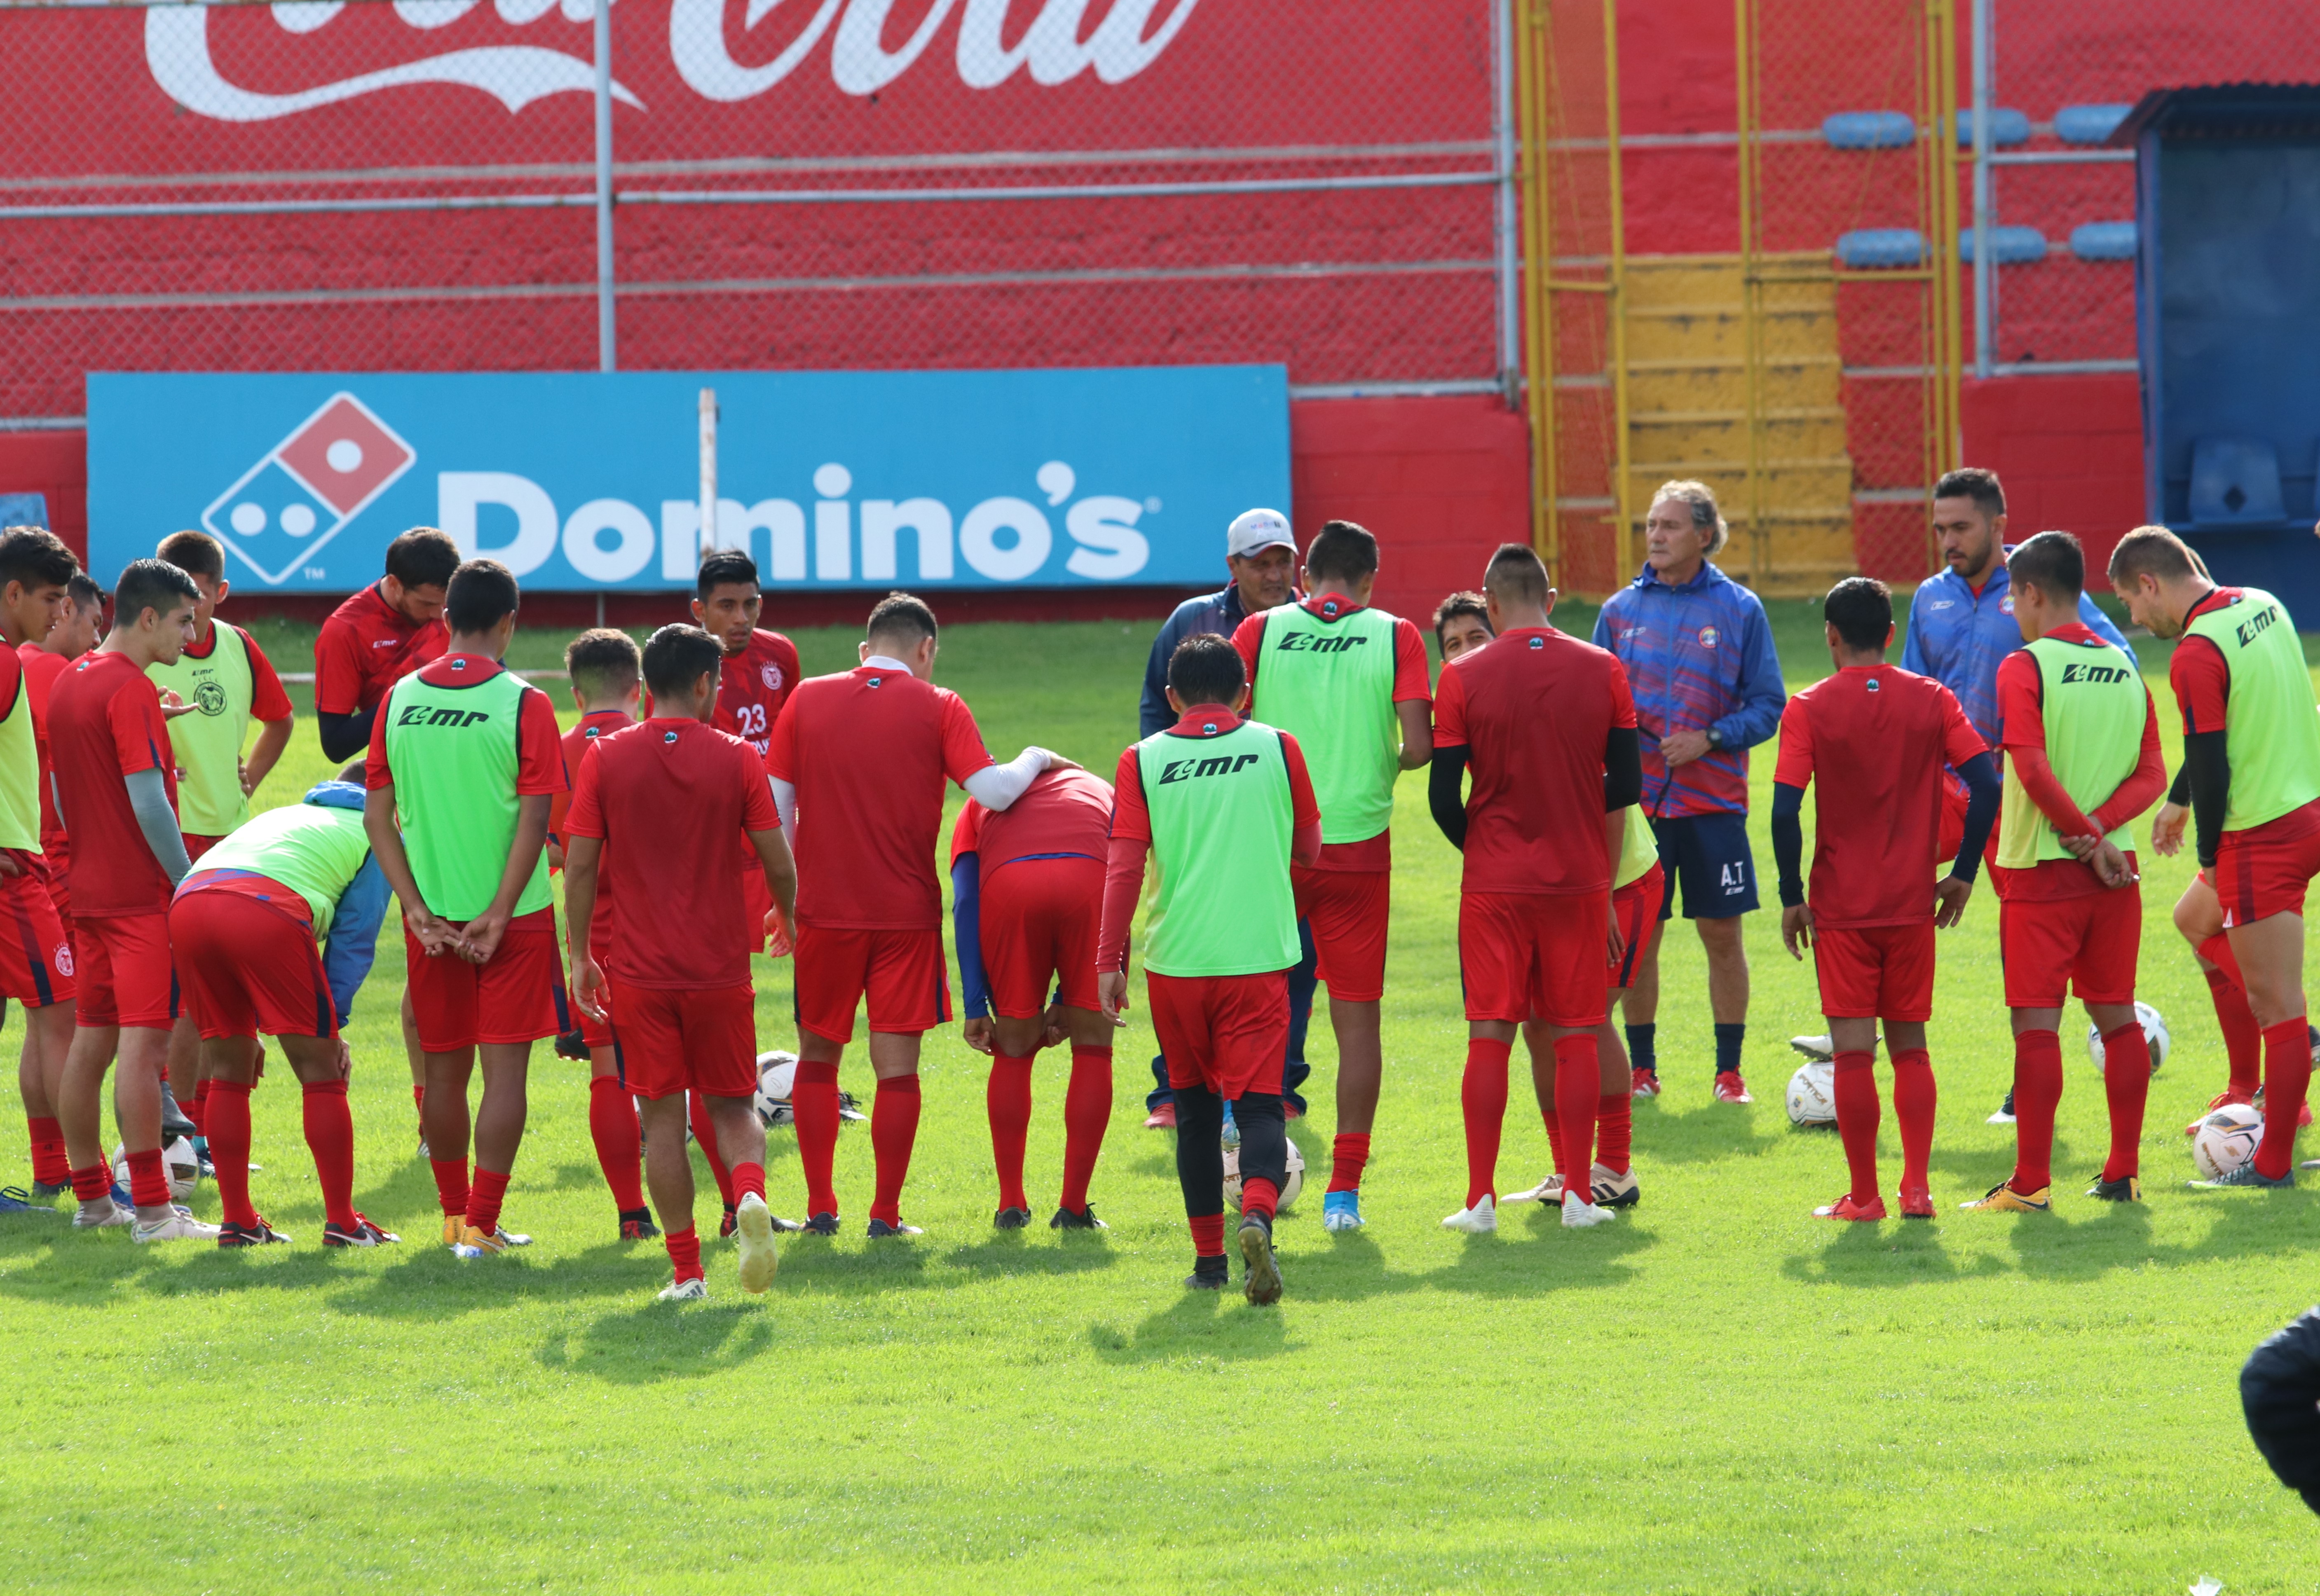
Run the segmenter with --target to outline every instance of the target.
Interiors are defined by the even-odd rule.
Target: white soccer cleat
[[[1443,1228],[1472,1234],[1493,1233],[1497,1228],[1497,1216],[1495,1204],[1491,1195],[1485,1194],[1473,1207],[1464,1209],[1444,1218],[1441,1222]]]
[[[743,1291],[753,1294],[766,1293],[775,1278],[778,1262],[771,1213],[763,1197],[753,1191],[744,1195],[736,1209],[736,1231],[739,1257],[739,1285]]]
[[[1827,1034],[1794,1036],[1790,1038],[1790,1044],[1792,1049],[1812,1061],[1822,1063],[1832,1063],[1835,1055],[1833,1036]]]
[[[1520,1192],[1506,1195],[1500,1201],[1509,1205],[1534,1203],[1560,1203],[1565,1180],[1560,1173],[1551,1174],[1537,1185]]]
[[[204,1240],[214,1242],[220,1234],[220,1228],[197,1220],[183,1208],[173,1208],[166,1219],[150,1222],[137,1221],[131,1225],[132,1241],[140,1244],[172,1240]]]
[[[133,1210],[105,1199],[104,1207],[99,1208],[93,1203],[77,1208],[71,1220],[72,1228],[78,1229],[127,1227],[134,1224]]]
[[[681,1281],[675,1282],[660,1290],[656,1296],[655,1302],[677,1302],[706,1300],[709,1295],[704,1278],[696,1276]]]
[[[1639,1198],[1639,1185],[1632,1167],[1626,1172],[1616,1172],[1599,1162],[1593,1165],[1590,1172],[1591,1197],[1594,1204],[1609,1210],[1636,1205]]]
[[[1562,1202],[1562,1223],[1566,1228],[1586,1228],[1612,1222],[1617,1217],[1611,1209],[1597,1205],[1582,1198],[1575,1192],[1566,1192]]]

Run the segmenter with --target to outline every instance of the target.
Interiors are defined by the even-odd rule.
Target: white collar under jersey
[[[874,654],[862,661],[863,667],[901,672],[906,674],[911,673],[910,666],[902,661],[881,654]]]

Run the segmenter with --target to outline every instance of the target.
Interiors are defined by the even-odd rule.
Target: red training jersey
[[[980,877],[985,881],[1002,865],[1028,859],[1078,857],[1105,861],[1114,801],[1112,789],[1094,773],[1080,769],[1055,769],[1039,775],[1009,809],[994,812],[971,798],[961,811],[952,836],[950,859],[954,866],[961,856],[972,852],[980,855]]]
[[[801,677],[799,656],[791,640],[778,633],[757,628],[742,653],[722,658],[712,726],[748,743],[761,757],[768,751],[773,726]]]
[[[967,706],[955,693],[917,680],[905,669],[864,665],[847,672],[810,679],[793,690],[775,724],[765,768],[796,789],[796,833],[792,841],[799,869],[799,923],[832,929],[938,929],[941,900],[935,869],[946,780],[958,783],[993,762]]]
[[[636,724],[625,709],[589,711],[560,738],[561,751],[569,788],[551,796],[549,836],[561,847],[567,834],[566,823],[587,753],[598,740]],[[611,933],[612,917],[610,874],[600,856],[595,902],[590,933],[590,951],[602,965]]]
[[[1932,678],[1882,663],[1874,667],[1849,666],[1791,696],[1782,716],[1774,781],[1804,789],[1817,775],[1823,782],[1807,896],[1817,924],[1825,929],[1917,924],[1935,917],[1932,870],[1937,861],[1944,802],[1943,771],[1988,751],[1953,692]]]
[[[1472,776],[1462,888],[1464,892],[1581,895],[1609,889],[1613,861],[1605,843],[1604,761],[1611,731],[1636,726],[1636,710],[1625,671],[1614,654],[1550,627],[1511,628],[1485,647],[1461,655],[1444,669],[1435,699],[1435,747],[1469,747]]]
[[[173,809],[176,803],[175,757],[157,689],[144,672],[123,654],[95,652],[73,663],[59,681],[49,702],[51,755],[74,854],[72,897],[76,917],[166,913],[173,888],[133,813],[123,778],[158,768]]]
[[[57,812],[51,779],[53,767],[48,728],[49,708],[55,686],[72,663],[36,643],[27,642],[16,650],[30,699],[38,752],[41,816],[40,825],[42,852],[53,865],[69,859],[69,844],[64,826]]]
[[[2034,654],[2018,648],[2002,660],[1994,681],[2004,749],[2015,754],[2016,773],[2035,803],[2063,835],[2103,835],[2147,809],[2165,790],[2165,774],[2156,713],[2146,688],[2146,718],[2136,767],[2112,795],[2089,814],[2081,814],[2043,762],[2047,744],[2044,722],[2043,676]],[[2098,894],[2107,890],[2089,865],[2076,860],[2045,860],[2028,869],[2008,869],[1995,863],[1994,854],[1989,867],[1998,895],[2010,901],[2051,901]],[[2046,633],[2048,637],[2092,648],[2110,646],[2084,623],[2072,621]],[[2033,752],[2044,777],[2041,781],[2019,754]]]
[[[760,757],[744,741],[689,718],[656,717],[602,737],[584,759],[566,822],[568,834],[604,840],[599,893],[608,892],[613,906],[608,969],[618,986],[680,990],[726,987],[749,981],[751,951],[758,940],[732,860],[736,839],[747,847],[747,832],[777,830],[779,823]]]
[[[317,713],[345,715],[369,709],[382,702],[396,681],[443,654],[449,632],[440,618],[420,625],[389,604],[375,583],[346,600],[324,622],[316,638],[314,696]]]

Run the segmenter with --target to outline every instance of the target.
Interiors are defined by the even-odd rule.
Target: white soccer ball
[[[2251,1105],[2229,1104],[2209,1114],[2201,1121],[2192,1141],[2193,1161],[2204,1178],[2219,1179],[2245,1166],[2252,1158],[2262,1136],[2262,1116]]]
[[[1301,1152],[1292,1140],[1286,1142],[1286,1179],[1278,1198],[1278,1209],[1287,1210],[1301,1192],[1305,1165]],[[1224,1196],[1228,1206],[1237,1212],[1242,1208],[1242,1178],[1239,1167],[1239,1147],[1224,1150]]]
[[[2136,1001],[2134,1010],[2149,1048],[2152,1072],[2155,1075],[2165,1060],[2172,1040],[2167,1025],[2158,1010],[2147,1002]],[[2089,1023],[2088,1043],[2089,1056],[2098,1074],[2104,1070],[2106,1051],[2098,1028]]]
[[[179,1137],[165,1144],[163,1150],[165,1168],[173,1202],[186,1203],[198,1186],[200,1178],[199,1157],[189,1139]],[[131,1178],[124,1147],[117,1144],[113,1154],[114,1179],[124,1189],[129,1186]]]
[[[1808,1061],[1796,1070],[1787,1087],[1785,1099],[1788,1114],[1793,1123],[1801,1128],[1820,1128],[1835,1126],[1836,1120],[1833,1087],[1834,1062]]]
[[[784,1050],[771,1050],[758,1055],[758,1079],[752,1104],[762,1123],[769,1128],[793,1123],[791,1098],[798,1060],[795,1055]]]

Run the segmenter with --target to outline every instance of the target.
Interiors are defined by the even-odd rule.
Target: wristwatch
[[[1724,746],[1724,738],[1718,727],[1712,726],[1706,729],[1706,738],[1711,749],[1721,750]]]

